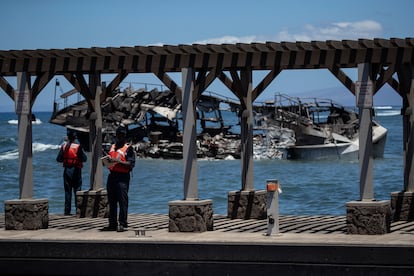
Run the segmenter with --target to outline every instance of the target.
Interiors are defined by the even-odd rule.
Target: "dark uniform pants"
[[[115,227],[118,225],[117,221],[124,227],[128,227],[127,219],[128,213],[128,196],[130,177],[130,173],[124,173],[110,172],[108,176],[107,183],[107,188],[109,208],[109,227]],[[117,210],[119,204],[119,219],[117,220]]]
[[[65,167],[64,172],[64,177],[63,175],[64,183],[65,197],[64,214],[68,216],[71,212],[72,198],[72,193],[73,193],[76,203],[76,192],[81,190],[82,182],[81,168],[71,167]]]

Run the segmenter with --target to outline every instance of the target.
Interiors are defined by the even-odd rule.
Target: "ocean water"
[[[264,189],[267,179],[279,179],[283,193],[279,196],[279,210],[281,215],[345,215],[346,211],[345,206],[346,202],[359,199],[359,160],[338,160],[327,161],[254,160],[254,184],[256,189]],[[129,213],[168,213],[168,202],[172,200],[183,199],[183,165],[181,160],[138,159],[132,175],[129,196]],[[55,159],[66,132],[65,128],[48,123],[51,112],[36,112],[37,121],[33,125],[33,188],[34,198],[47,198],[49,202],[49,212],[61,214],[63,210],[64,195],[62,174],[64,170]],[[376,120],[388,129],[388,134],[384,158],[374,160],[374,193],[377,200],[390,199],[390,192],[401,191],[403,186],[402,118],[399,114],[400,108],[387,107],[378,110]],[[241,160],[198,160],[198,191],[200,199],[213,199],[214,214],[227,214],[227,195],[229,191],[239,190],[241,186]],[[4,212],[4,200],[17,199],[19,195],[17,131],[17,115],[13,113],[0,113],[0,202],[0,212]],[[83,170],[83,189],[89,189],[89,171],[90,165],[88,159]],[[106,184],[107,171],[104,167],[104,188]]]

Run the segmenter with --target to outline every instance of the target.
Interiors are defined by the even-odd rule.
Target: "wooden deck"
[[[411,275],[414,270],[414,222],[392,222],[391,233],[382,235],[347,235],[345,216],[279,216],[280,235],[266,236],[267,220],[251,220],[229,219],[222,215],[214,215],[214,230],[200,233],[186,233],[168,232],[168,214],[130,214],[128,220],[130,230],[123,233],[98,231],[109,223],[106,218],[83,218],[53,214],[49,214],[49,229],[19,231],[5,230],[4,215],[0,215],[0,274],[15,275],[118,275],[121,270],[123,275],[267,275],[276,272],[283,275]]]
[[[283,215],[279,217],[280,233],[334,234],[346,234],[346,220],[345,216],[299,216]],[[267,220],[254,220],[230,219],[223,215],[214,215],[214,231],[224,233],[255,233],[266,232],[267,224]],[[49,214],[49,229],[62,230],[79,230],[86,231],[99,229],[107,225],[107,218],[78,218],[75,216],[66,216],[54,214]],[[130,229],[141,229],[149,231],[168,230],[168,215],[164,214],[129,214],[128,220]],[[391,233],[398,234],[414,234],[414,222],[399,221],[391,223]],[[0,215],[0,228],[4,228],[4,215]]]

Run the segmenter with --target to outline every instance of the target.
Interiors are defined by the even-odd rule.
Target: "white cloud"
[[[257,37],[255,36],[235,37],[237,36],[222,36],[224,37],[213,38],[194,42],[194,44],[226,44],[245,43],[258,42]]]
[[[281,31],[276,35],[272,37],[268,37],[255,35],[242,37],[230,36],[231,35],[199,41],[192,42],[195,44],[225,44],[261,42],[270,41],[308,41],[317,40],[321,41],[330,40],[360,39],[370,39],[381,36],[382,31],[382,27],[380,23],[372,20],[362,20],[364,21],[348,22],[333,22],[323,26],[316,26],[309,24],[303,26],[303,31],[299,33],[290,33],[287,28]]]

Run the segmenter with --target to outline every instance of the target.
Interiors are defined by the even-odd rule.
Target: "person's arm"
[[[57,156],[56,159],[56,161],[62,163],[63,161],[63,146],[61,146]]]
[[[83,149],[81,145],[79,147],[79,155],[82,162],[86,162],[87,160],[87,155],[86,155],[84,150]]]
[[[129,165],[131,169],[132,171],[132,169],[135,165],[136,156],[134,150],[132,146],[130,146],[127,151],[127,155],[126,158],[129,163]]]

